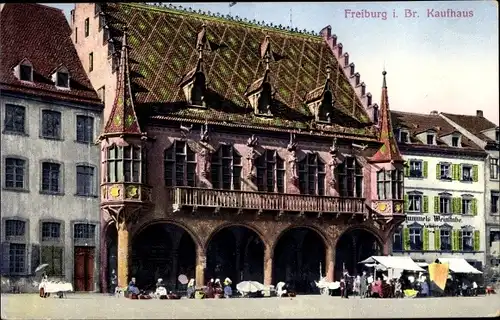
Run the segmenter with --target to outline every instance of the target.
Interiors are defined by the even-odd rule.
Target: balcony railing
[[[364,198],[350,198],[286,194],[277,194],[273,193],[209,189],[186,187],[173,187],[171,190],[171,200],[176,208],[187,207],[200,207],[246,209],[302,212],[365,213],[366,211]]]

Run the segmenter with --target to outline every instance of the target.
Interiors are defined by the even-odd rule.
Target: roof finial
[[[385,67],[383,73],[382,71],[383,79],[383,84],[382,88],[387,88],[386,81],[386,76],[387,72],[385,71]]]
[[[331,70],[331,66],[328,64],[326,67],[327,76],[327,80],[331,79],[330,78]]]
[[[206,44],[206,25],[204,22],[202,25],[202,29],[198,35],[197,44],[197,48],[199,55],[199,60],[202,60],[203,58],[203,51]]]
[[[127,40],[128,30],[127,26],[123,26],[122,30],[123,32],[122,49],[125,49],[127,45]]]

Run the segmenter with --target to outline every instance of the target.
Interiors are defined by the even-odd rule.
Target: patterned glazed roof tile
[[[79,103],[89,103],[95,105],[102,105],[87,76],[72,42],[70,26],[61,10],[43,5],[31,3],[6,3],[1,11],[0,26],[0,90],[5,90],[48,98]],[[33,82],[20,81],[14,74],[14,68],[24,59],[28,59],[33,67]],[[61,66],[67,67],[70,77],[70,90],[57,89],[52,79],[52,74]],[[29,13],[29,19],[25,18]]]
[[[332,66],[331,78],[334,85],[334,95],[336,106],[341,112],[357,121],[357,128],[350,128],[338,118],[338,123],[322,127],[323,131],[350,131],[354,134],[370,135],[374,132],[364,107],[340,67],[333,53],[321,37],[290,32],[204,15],[141,4],[107,3],[103,10],[109,18],[111,27],[120,28],[119,22],[127,25],[130,35],[130,57],[138,62],[130,67],[143,76],[132,80],[147,90],[136,94],[136,103],[138,107],[145,104],[164,104],[161,111],[171,116],[196,117],[203,112],[203,117],[221,121],[264,123],[268,126],[278,126],[284,129],[305,128],[312,116],[305,106],[304,98],[308,92],[324,85],[326,78],[325,65]],[[212,49],[205,52],[203,57],[207,79],[207,88],[212,93],[205,96],[213,98],[207,101],[208,109],[195,111],[182,107],[185,97],[178,82],[197,65],[198,55],[196,48],[197,38],[204,24],[206,28],[206,37]],[[267,35],[273,55],[270,64],[270,72],[276,92],[277,108],[286,112],[273,112],[273,119],[261,119],[250,111],[245,93],[247,89],[264,75],[266,65],[260,55]]]

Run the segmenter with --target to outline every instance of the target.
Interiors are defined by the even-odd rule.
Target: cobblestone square
[[[299,296],[293,299],[287,298],[234,299],[180,300],[132,300],[96,294],[69,294],[66,299],[51,298],[41,299],[37,294],[22,294],[14,295],[9,294],[1,296],[1,319],[138,319],[166,319],[196,318],[200,319],[231,318],[235,319],[254,318],[368,318],[463,317],[492,317],[500,311],[500,300],[498,295],[474,297],[457,297],[414,299],[361,299],[354,297],[347,300],[338,297],[316,296]]]

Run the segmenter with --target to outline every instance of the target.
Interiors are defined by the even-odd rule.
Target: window
[[[422,250],[422,228],[418,227],[411,227],[409,229],[410,245],[410,249],[413,250]]]
[[[416,160],[411,160],[409,164],[410,168],[409,169],[409,176],[415,178],[423,178],[422,161]]]
[[[105,86],[103,86],[97,90],[98,96],[103,104],[105,101]]]
[[[258,190],[262,191],[284,193],[285,191],[285,172],[284,161],[279,156],[275,150],[265,150],[262,155],[258,158],[256,162],[257,174],[257,180]]]
[[[212,155],[211,177],[213,188],[217,189],[234,190],[241,190],[241,170],[242,168],[241,157],[231,145],[221,145],[219,149]]]
[[[408,194],[408,212],[418,213],[422,212],[422,195],[418,194]]]
[[[326,122],[330,122],[332,114],[331,114],[334,102],[332,93],[328,90],[323,94],[323,99],[320,106],[319,105],[318,116],[318,121]]]
[[[490,161],[490,179],[498,179],[499,177],[500,168],[499,165],[499,159],[494,158],[490,158],[489,163]]]
[[[43,110],[42,113],[42,137],[44,138],[61,139],[61,113],[57,111]]]
[[[342,164],[337,165],[337,173],[339,184],[340,196],[347,197],[363,197],[362,187],[363,177],[362,168],[359,164],[354,157],[347,157]]]
[[[448,163],[441,163],[440,166],[440,179],[451,179],[451,165]]]
[[[47,268],[44,270],[48,275],[53,276],[61,276],[63,273],[63,248],[60,246],[52,246],[42,245],[41,252],[41,264],[45,263],[48,264]]]
[[[58,87],[65,88],[69,88],[69,73],[65,72],[59,71],[56,76],[56,86]]]
[[[495,139],[497,143],[500,142],[500,131],[498,130],[496,130],[495,135]]]
[[[43,222],[42,225],[42,241],[59,240],[61,235],[60,230],[61,224],[57,222]]]
[[[75,43],[78,43],[78,29],[79,28],[75,27],[74,36],[75,34]]]
[[[196,155],[187,144],[185,141],[180,141],[176,140],[170,148],[165,151],[164,158],[164,177],[166,186],[183,186],[196,187]]]
[[[141,148],[136,146],[130,146],[122,147],[115,146],[108,148],[107,155],[107,182],[135,182],[144,183],[146,176],[146,160]]]
[[[440,195],[439,198],[439,213],[442,214],[450,214],[451,212],[451,197],[448,195]]]
[[[396,231],[395,232],[393,238],[393,251],[401,251],[403,250],[402,235],[402,229],[400,228]]]
[[[426,140],[428,145],[434,145],[434,134],[427,134],[426,139],[428,140]]]
[[[75,139],[79,142],[85,143],[89,143],[93,142],[93,132],[94,118],[89,116],[77,115],[77,139]]]
[[[472,251],[474,250],[473,243],[473,232],[471,231],[462,230],[461,235],[462,247],[463,251]]]
[[[472,166],[468,165],[462,165],[462,181],[473,181],[472,172]]]
[[[61,165],[57,163],[45,162],[42,165],[42,191],[46,192],[57,193],[61,192],[60,180],[61,170]]]
[[[84,27],[85,37],[88,37],[89,35],[89,18],[86,18],[84,23],[85,23]]]
[[[409,134],[407,130],[405,130],[401,129],[399,133],[400,133],[399,136],[399,142],[404,143],[410,142],[409,141]]]
[[[6,104],[5,109],[4,130],[10,132],[21,133],[25,133],[25,107],[16,105]]]
[[[6,240],[9,240],[9,238],[16,237],[23,237],[25,236],[26,228],[26,222],[19,220],[6,220],[5,223],[5,232]]]
[[[93,52],[92,52],[90,53],[89,54],[89,72],[93,71]]]
[[[491,213],[499,213],[499,205],[500,193],[496,191],[491,191]]]
[[[471,197],[463,197],[461,200],[461,210],[462,214],[472,214],[473,212],[472,204],[473,200]]]
[[[26,256],[26,244],[14,243],[9,244],[9,271],[12,275],[12,273],[24,273],[26,269],[26,262],[25,264]]]
[[[95,171],[94,167],[82,165],[76,166],[77,176],[76,180],[77,182],[77,195],[86,196],[91,196],[95,194],[96,187],[95,186],[95,178],[94,171]]]
[[[452,146],[454,147],[458,147],[459,145],[459,137],[452,137]]]
[[[306,157],[298,164],[299,186],[301,194],[316,195],[325,195],[325,178],[326,174],[325,169],[325,165],[319,158],[317,154],[308,153]]]
[[[74,225],[74,238],[77,239],[94,239],[95,237],[95,225],[91,224],[83,223],[79,223]]]
[[[396,170],[382,170],[377,173],[377,190],[379,199],[402,199],[403,185],[403,172],[400,170],[394,169]]]
[[[15,158],[5,158],[5,187],[8,188],[25,189],[26,161],[21,159]]]
[[[19,67],[19,79],[23,81],[27,81],[32,82],[33,80],[33,69],[31,64],[26,62],[23,62]]]
[[[445,229],[441,229],[439,230],[440,236],[440,250],[445,251],[450,251],[452,250],[451,235],[451,229],[447,229],[449,228]],[[437,232],[437,231],[438,230],[434,231]]]

